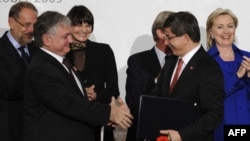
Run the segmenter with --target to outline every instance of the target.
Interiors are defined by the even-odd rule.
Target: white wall
[[[250,33],[250,17],[248,12],[249,4],[248,0],[0,0],[0,35],[2,35],[5,30],[8,29],[8,25],[7,21],[9,8],[15,3],[19,1],[28,1],[33,3],[38,9],[40,14],[47,10],[55,10],[66,14],[70,8],[74,5],[82,4],[88,7],[94,15],[95,19],[95,25],[93,34],[90,39],[100,42],[104,42],[110,44],[114,52],[116,58],[119,76],[119,85],[122,98],[125,94],[126,67],[127,69],[126,63],[128,58],[131,54],[151,48],[153,46],[153,42],[151,34],[151,27],[154,19],[159,12],[164,10],[181,11],[190,11],[196,16],[199,22],[201,30],[202,38],[201,42],[205,45],[205,27],[206,20],[209,14],[218,7],[231,9],[237,16],[239,20],[239,26],[236,33],[237,39],[237,45],[241,48],[250,51],[248,44],[249,38],[248,33]]]

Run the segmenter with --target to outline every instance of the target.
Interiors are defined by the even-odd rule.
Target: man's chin
[[[34,38],[27,39],[27,37],[24,41],[26,44],[31,43],[33,39]]]

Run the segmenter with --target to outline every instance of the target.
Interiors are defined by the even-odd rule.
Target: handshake
[[[131,126],[133,117],[131,114],[129,109],[126,103],[119,97],[118,96],[117,101],[113,96],[109,105],[111,106],[110,121],[108,124],[109,126],[113,126],[118,125],[122,127],[124,129],[125,129]]]

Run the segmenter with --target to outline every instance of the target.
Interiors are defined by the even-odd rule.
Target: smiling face
[[[165,34],[166,38],[165,41],[165,45],[171,48],[173,54],[177,56],[184,56],[187,51],[187,48],[185,48],[186,40],[186,36],[187,36],[186,34],[179,36],[174,35],[171,30],[170,28],[165,28]]]
[[[37,12],[31,9],[27,8],[23,8],[20,12],[18,18],[13,17],[9,17],[9,22],[10,30],[12,35],[19,44],[23,45],[27,44],[31,42],[33,38],[33,26],[34,24],[37,20]]]
[[[45,48],[56,54],[60,56],[64,56],[70,51],[70,47],[69,47],[71,42],[72,42],[71,34],[71,30],[70,26],[62,25],[57,27],[57,31],[53,34],[44,34],[43,37],[43,41],[45,46],[43,47]]]
[[[72,25],[72,34],[73,38],[75,41],[76,42],[86,42],[92,32],[92,25],[91,25],[87,23],[81,23],[83,24],[76,25]]]
[[[211,36],[214,38],[215,42],[218,47],[223,47],[230,46],[231,48],[233,41],[234,43],[236,27],[234,22],[231,16],[229,15],[221,15],[217,17],[216,17],[213,22],[213,25],[210,31]]]

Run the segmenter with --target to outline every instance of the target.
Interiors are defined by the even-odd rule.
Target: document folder
[[[143,95],[140,97],[140,101],[138,117],[137,130],[137,134],[136,134],[138,139],[146,139],[153,140],[157,138],[160,134],[159,130],[166,129],[173,129],[177,130],[187,125],[192,123],[198,115],[196,104],[197,106],[197,104],[191,101],[175,99],[162,97],[159,97]]]

